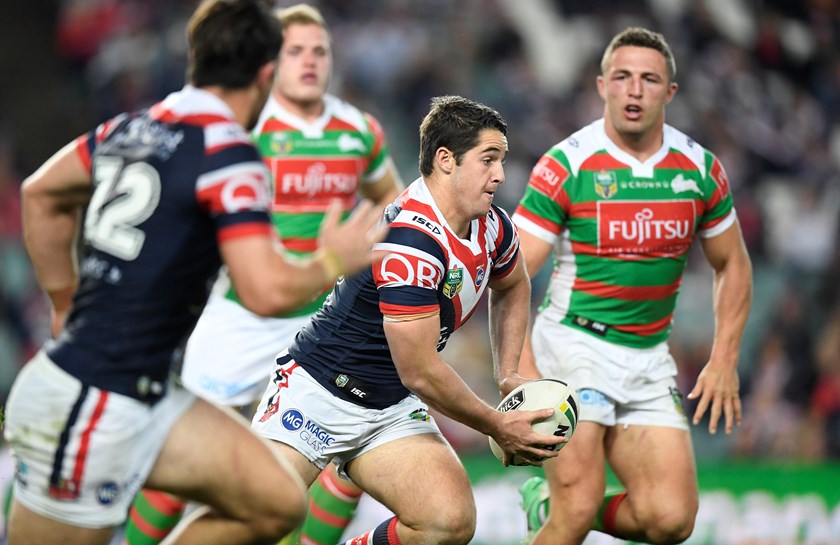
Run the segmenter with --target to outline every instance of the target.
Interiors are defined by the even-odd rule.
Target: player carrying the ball
[[[714,434],[723,415],[727,434],[742,420],[737,365],[739,348],[751,301],[751,265],[740,230],[726,173],[716,156],[679,131],[665,124],[665,108],[677,90],[673,55],[663,36],[645,29],[631,27],[614,37],[604,53],[596,86],[605,103],[604,116],[547,151],[533,168],[526,192],[514,217],[522,238],[522,249],[529,271],[538,271],[554,250],[554,269],[548,292],[523,353],[522,372],[567,380],[578,389],[581,419],[573,440],[545,468],[549,486],[538,476],[523,485],[523,500],[534,545],[580,544],[592,528],[623,539],[656,544],[680,543],[691,535],[698,507],[698,487],[690,434],[676,381],[677,367],[667,345],[678,292],[691,243],[696,236],[714,272],[715,337],[710,357],[688,397],[699,401],[692,421],[695,425],[710,410],[709,430]],[[626,490],[605,496],[605,463],[609,463]],[[540,529],[550,490],[548,519]]]
[[[278,359],[273,378],[251,423],[256,432],[272,441],[309,484],[330,462],[396,515],[352,543],[372,545],[468,544],[475,530],[476,510],[471,487],[464,468],[428,413],[430,407],[495,439],[507,454],[506,463],[514,454],[537,466],[557,454],[550,449],[565,439],[534,433],[531,422],[552,416],[553,410],[499,412],[479,398],[439,355],[451,334],[468,320],[488,287],[495,380],[504,395],[524,381],[516,372],[530,312],[530,284],[519,250],[518,235],[508,215],[493,203],[494,193],[505,180],[503,164],[508,148],[505,123],[497,111],[459,96],[436,97],[420,128],[420,176],[385,211],[391,227],[385,241],[374,246],[384,257],[367,270],[340,280],[322,308]]]

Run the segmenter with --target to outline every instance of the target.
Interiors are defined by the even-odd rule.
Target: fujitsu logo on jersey
[[[668,254],[678,253],[686,249],[690,245],[695,225],[694,201],[684,200],[683,201],[617,202],[612,203],[600,202],[598,208],[599,236],[599,250],[603,253],[645,253]]]
[[[645,208],[635,214],[635,221],[615,220],[608,222],[609,240],[620,239],[641,244],[651,239],[661,239],[670,240],[687,238],[691,230],[690,220],[654,219],[654,212],[649,208]]]
[[[281,193],[304,195],[311,197],[321,193],[340,194],[351,192],[355,192],[358,178],[356,174],[347,172],[328,172],[327,167],[323,162],[316,162],[309,167],[305,173],[293,172],[284,172],[280,177],[279,189]]]

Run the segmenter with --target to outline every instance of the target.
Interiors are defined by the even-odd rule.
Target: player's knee
[[[556,491],[550,499],[548,515],[545,526],[562,528],[564,532],[572,531],[575,535],[586,536],[597,516],[602,499],[602,494],[598,491],[581,490],[572,483],[558,483],[553,486]]]
[[[272,499],[266,498],[263,504],[264,508],[259,515],[255,515],[252,521],[255,534],[267,543],[273,544],[302,524],[306,515],[307,505],[307,497],[304,491],[295,486]]]
[[[651,515],[643,525],[646,530],[647,537],[647,541],[653,545],[675,545],[684,542],[691,534],[694,527],[696,511],[685,510],[681,511],[671,509]]]
[[[422,542],[443,545],[466,545],[472,540],[476,526],[476,519],[475,510],[463,509],[437,509],[431,519],[419,523],[414,529],[425,535]]]

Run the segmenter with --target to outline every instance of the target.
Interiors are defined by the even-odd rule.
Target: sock
[[[384,521],[373,530],[346,542],[342,545],[402,545],[397,535],[396,527],[397,521],[397,517],[393,517]]]
[[[615,536],[615,517],[619,505],[627,496],[627,492],[614,492],[606,494],[598,513],[592,529]]]
[[[135,497],[125,528],[125,545],[157,545],[170,533],[180,520],[184,510],[186,502],[163,492],[144,489]]]
[[[294,536],[299,534],[300,545],[333,545],[339,542],[346,528],[352,519],[361,496],[361,492],[354,488],[352,489],[328,469],[321,472],[318,478],[310,488],[310,500],[308,513],[302,526],[280,543],[284,545],[297,545]]]

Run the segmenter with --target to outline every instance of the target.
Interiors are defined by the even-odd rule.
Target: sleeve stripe
[[[204,129],[205,141],[205,146],[208,153],[212,153],[212,151],[239,144],[250,144],[250,140],[248,134],[236,123],[231,121],[208,124]]]
[[[239,174],[258,175],[262,178],[267,179],[267,170],[263,162],[259,161],[250,161],[237,164],[222,168],[203,174],[198,177],[196,187],[199,191],[207,189],[219,184],[223,183],[230,178]]]
[[[735,223],[736,215],[734,208],[733,207],[727,215],[716,223],[710,222],[706,228],[702,228],[698,231],[698,235],[702,238],[712,238],[722,233]]]
[[[251,236],[270,236],[272,232],[271,224],[267,223],[253,222],[248,223],[242,223],[220,228],[217,237],[220,242]]]
[[[391,304],[383,302],[380,302],[380,309],[383,315],[386,315],[392,317],[409,317],[417,315],[426,315],[426,317],[439,313],[440,309],[438,305],[414,306],[407,306]]]
[[[554,244],[558,237],[557,234],[550,231],[542,227],[533,221],[518,213],[514,215],[513,220],[516,226],[520,229],[550,244]]]
[[[88,143],[88,135],[84,135],[76,138],[76,150],[80,159],[88,173],[90,173],[92,169],[92,160]]]

